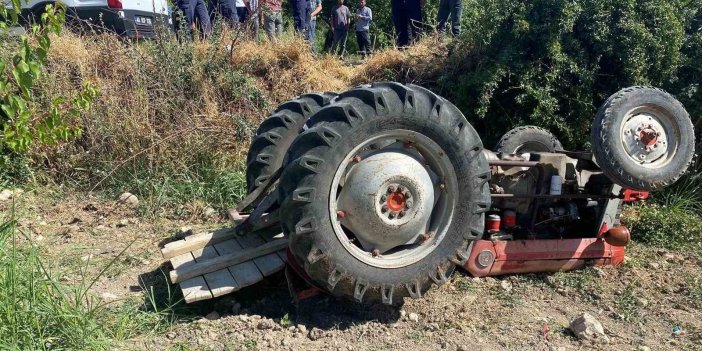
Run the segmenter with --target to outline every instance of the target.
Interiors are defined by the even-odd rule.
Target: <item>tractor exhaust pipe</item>
[[[625,226],[618,226],[610,229],[604,233],[603,238],[606,243],[615,246],[622,247],[626,246],[629,242],[631,237],[630,232]]]

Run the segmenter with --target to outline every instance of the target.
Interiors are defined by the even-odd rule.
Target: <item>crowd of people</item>
[[[212,29],[211,23],[219,16],[225,23],[233,27],[242,28],[258,41],[259,35],[259,26],[263,26],[268,40],[275,40],[280,36],[283,25],[283,0],[176,0],[176,6],[183,14],[187,29],[198,30],[201,36],[207,36]],[[353,13],[344,3],[344,0],[338,0],[330,13],[330,29],[332,33],[330,52],[342,57],[346,52],[346,43],[352,24],[355,31],[360,54],[365,58],[372,50],[370,35],[370,25],[373,19],[373,12],[364,0],[358,0],[358,5]],[[425,0],[391,0],[391,13],[398,47],[406,47],[420,36],[423,25],[423,8]],[[323,11],[322,0],[289,0],[295,31],[311,43],[314,52],[315,33],[317,26],[317,19]],[[437,31],[444,34],[449,21],[451,22],[451,35],[456,36],[460,35],[460,22],[462,11],[462,0],[440,0],[437,22]]]

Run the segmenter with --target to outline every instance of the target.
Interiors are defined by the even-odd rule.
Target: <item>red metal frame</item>
[[[625,247],[619,247],[608,244],[601,238],[584,238],[580,239],[517,240],[513,241],[499,241],[479,240],[474,242],[468,259],[463,267],[474,276],[478,277],[525,273],[566,271],[576,269],[584,266],[601,265],[614,265],[622,263],[624,259]],[[479,256],[483,252],[483,259],[479,261]],[[492,259],[487,259],[491,255]]]

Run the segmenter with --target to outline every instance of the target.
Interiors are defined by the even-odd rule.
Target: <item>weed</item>
[[[615,298],[614,303],[617,307],[618,312],[623,320],[629,322],[635,317],[639,316],[639,309],[636,292],[632,284],[628,284],[625,288],[622,293]]]
[[[702,251],[702,223],[699,216],[682,209],[676,208],[669,208],[654,204],[650,205],[640,205],[630,210],[632,213],[624,220],[634,234],[634,239],[641,242],[658,246],[662,246],[671,249],[687,249],[697,251]]]
[[[253,350],[257,348],[257,343],[255,340],[251,339],[248,339],[244,341],[243,344],[244,349],[249,350]]]
[[[692,301],[693,306],[699,310],[702,310],[702,276],[695,276],[689,275],[686,280],[686,286],[685,293]]]
[[[286,328],[292,326],[292,322],[290,318],[288,313],[287,313],[281,318],[280,323],[281,327]]]
[[[559,272],[553,275],[553,282],[557,285],[567,287],[576,290],[580,295],[580,296],[586,300],[596,300],[601,291],[601,287],[597,282],[598,277],[595,268],[591,267],[587,267],[583,269],[573,272]]]
[[[413,341],[418,343],[422,342],[425,338],[426,337],[424,332],[420,330],[412,330],[406,334],[407,338]]]
[[[469,277],[466,276],[461,274],[461,275],[456,274],[455,277],[456,277],[453,283],[457,290],[463,292],[467,292],[475,290],[475,287],[471,281]]]

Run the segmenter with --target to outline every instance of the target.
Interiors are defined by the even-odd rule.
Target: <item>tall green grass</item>
[[[78,284],[66,285],[59,281],[60,272],[53,272],[43,261],[39,249],[31,244],[17,228],[17,222],[11,218],[0,218],[0,284],[0,350],[110,350],[116,341],[165,329],[174,321],[176,316],[171,308],[172,304],[164,306],[163,302],[155,303],[152,292],[146,293],[145,301],[127,301],[111,304],[91,294],[90,289],[111,264],[106,265],[98,276],[90,278],[84,275]]]

